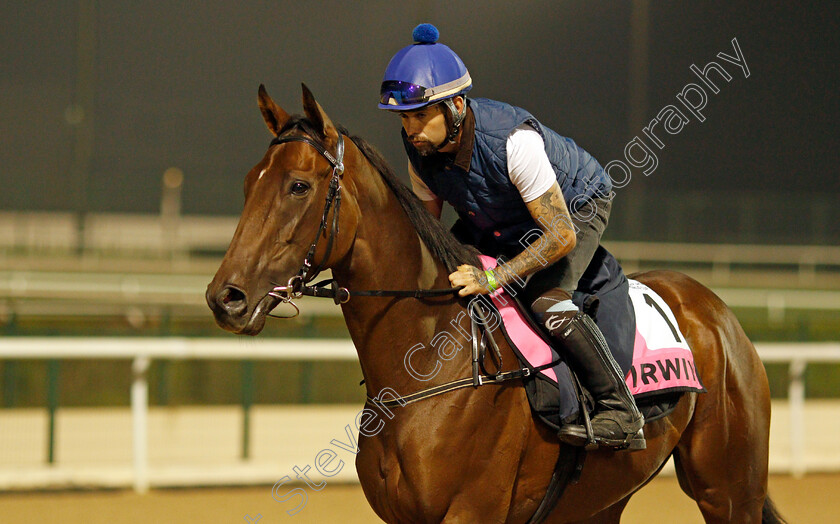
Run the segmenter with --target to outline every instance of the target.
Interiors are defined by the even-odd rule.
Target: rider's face
[[[435,153],[447,138],[446,120],[440,106],[436,104],[432,106],[427,106],[413,111],[399,112],[403,127],[410,142],[420,154],[426,156]]]

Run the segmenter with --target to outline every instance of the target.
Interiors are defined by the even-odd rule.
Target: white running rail
[[[15,337],[0,339],[0,360],[29,359],[128,359],[133,361],[133,377],[130,394],[133,442],[133,462],[132,485],[137,492],[146,492],[150,485],[148,437],[148,371],[150,362],[155,359],[173,360],[184,359],[283,360],[353,360],[357,356],[351,340],[297,339],[248,339],[247,343],[238,338],[69,338]],[[789,388],[791,461],[789,470],[799,477],[806,472],[805,447],[805,393],[804,374],[808,364],[814,362],[840,362],[840,343],[761,343],[755,345],[763,362],[788,363],[791,379]]]

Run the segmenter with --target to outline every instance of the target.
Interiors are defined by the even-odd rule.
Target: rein
[[[491,311],[484,305],[478,302],[468,304],[469,317],[471,321],[471,337],[472,376],[459,379],[435,386],[404,396],[395,396],[390,400],[384,400],[367,395],[366,401],[370,404],[385,408],[400,407],[441,394],[468,387],[476,388],[483,385],[494,384],[499,384],[512,380],[525,378],[556,365],[560,362],[559,358],[548,363],[537,366],[532,366],[528,363],[517,369],[502,371],[502,354],[494,336],[492,328],[488,328],[489,320],[488,315]],[[491,357],[496,368],[495,372],[488,371],[485,364],[488,343],[492,350]],[[513,342],[508,337],[504,329],[500,329],[509,345],[513,346]]]
[[[318,231],[297,274],[289,279],[285,286],[276,285],[268,294],[283,303],[289,304],[296,309],[293,315],[284,317],[268,314],[276,318],[293,318],[301,312],[293,300],[305,295],[320,298],[332,298],[336,305],[348,302],[352,296],[399,297],[422,298],[456,294],[460,288],[450,288],[418,290],[349,290],[344,287],[340,287],[334,279],[323,280],[313,285],[308,285],[322,270],[332,251],[335,239],[339,232],[339,214],[341,199],[341,189],[340,180],[344,170],[344,138],[339,132],[334,156],[320,143],[304,135],[278,136],[271,141],[269,147],[290,142],[303,142],[315,148],[328,162],[332,168],[331,179]],[[318,264],[314,264],[315,253],[320,238],[328,228],[328,216],[334,205],[333,219],[329,229],[326,252],[323,258]]]

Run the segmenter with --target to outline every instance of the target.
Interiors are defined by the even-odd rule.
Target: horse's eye
[[[301,196],[305,194],[309,191],[310,187],[309,185],[301,181],[297,181],[292,184],[291,189],[291,193],[298,196]]]

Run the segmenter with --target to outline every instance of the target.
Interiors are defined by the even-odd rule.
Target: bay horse
[[[368,143],[335,126],[304,84],[302,116],[289,115],[259,86],[258,104],[268,128],[275,137],[265,155],[245,177],[245,207],[228,250],[205,295],[220,327],[238,334],[258,335],[271,309],[292,296],[322,268],[330,268],[336,281],[346,289],[414,290],[449,288],[448,274],[459,264],[479,265],[476,250],[462,245],[426,210]],[[770,401],[767,377],[755,350],[732,311],[708,289],[685,275],[664,270],[634,275],[668,302],[695,356],[696,367],[708,392],[683,394],[672,414],[644,426],[648,449],[636,452],[600,450],[589,452],[578,482],[569,485],[545,522],[617,523],[631,496],[654,477],[672,455],[681,489],[696,502],[706,522],[783,522],[767,494]],[[363,491],[376,514],[388,523],[525,523],[535,514],[557,463],[570,448],[561,447],[553,433],[532,415],[521,380],[459,389],[398,408],[375,421],[373,409],[361,426],[356,464]],[[453,320],[463,318],[466,302],[450,293],[442,296],[357,296],[349,300],[346,291],[338,300],[357,352],[369,399],[386,390],[406,395],[471,375],[471,360],[463,353],[443,362],[435,350],[413,351],[411,367],[435,378],[422,383],[404,366],[405,352],[419,343],[428,344],[435,334],[446,330],[468,348],[467,335],[451,328]],[[504,362],[517,362],[512,349],[500,340]]]

